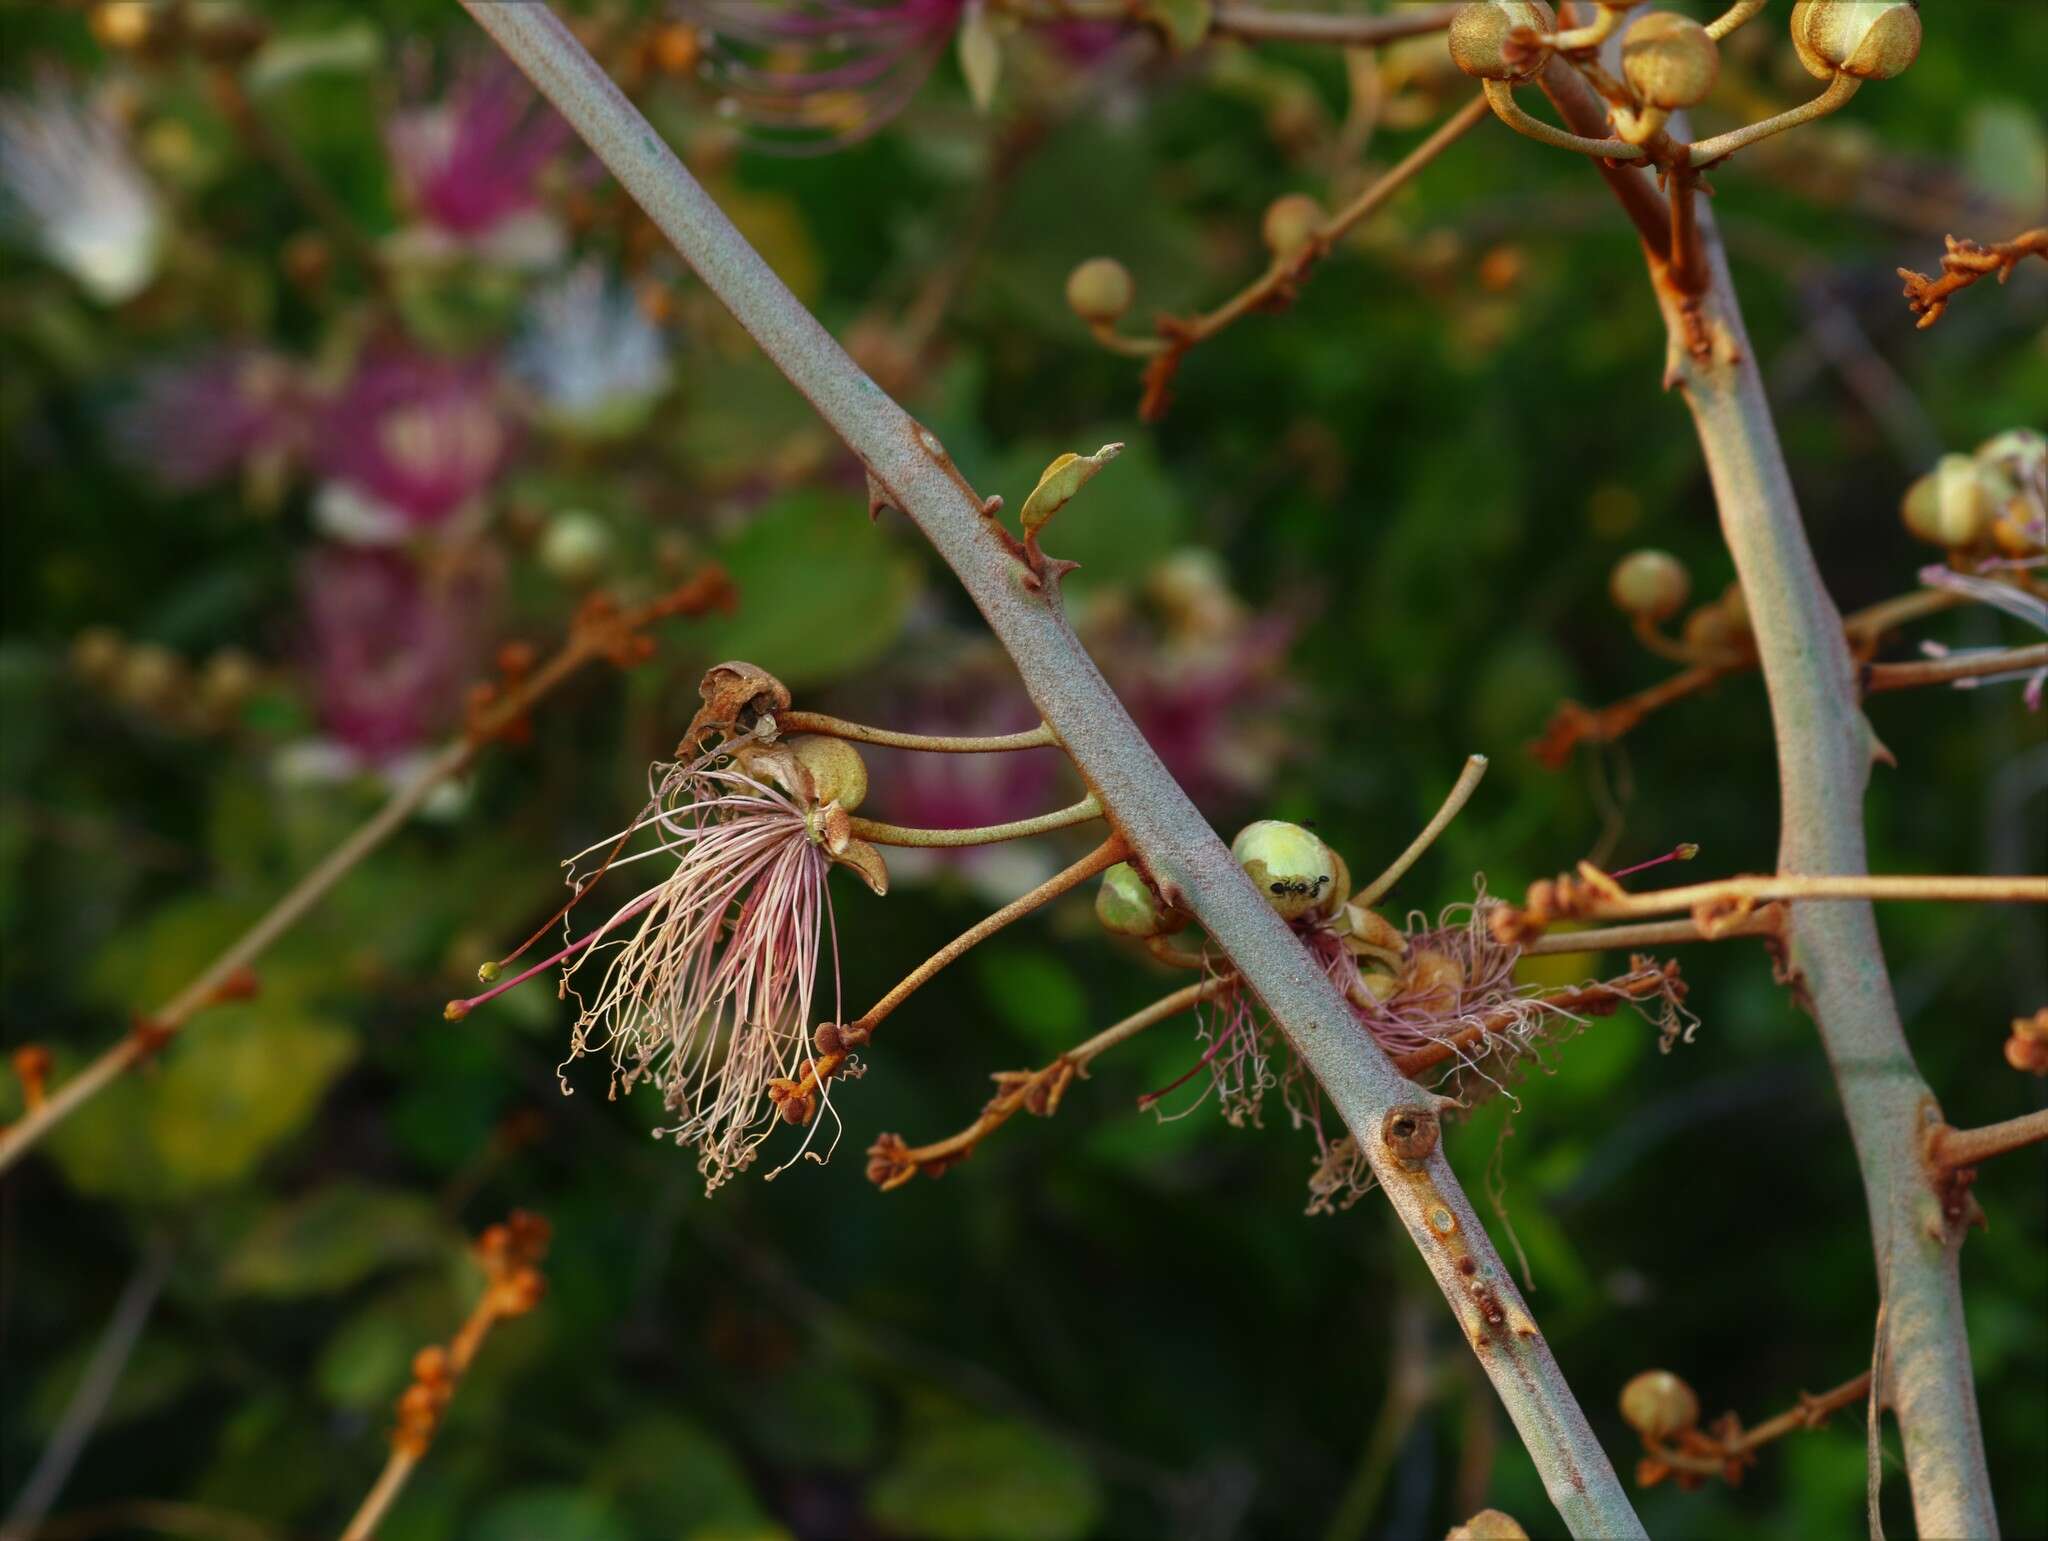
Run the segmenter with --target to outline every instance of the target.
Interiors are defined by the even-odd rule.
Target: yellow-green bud
[[[1513,1517],[1500,1510],[1486,1509],[1475,1514],[1462,1524],[1455,1526],[1447,1533],[1445,1541],[1529,1541],[1528,1533]]]
[[[1671,12],[1650,12],[1631,25],[1623,39],[1621,57],[1624,78],[1648,106],[1670,111],[1689,108],[1704,100],[1716,84],[1719,66],[1718,46],[1700,22]]]
[[[1096,895],[1095,910],[1101,925],[1114,934],[1144,939],[1173,934],[1187,925],[1187,915],[1164,907],[1151,887],[1130,863],[1118,863],[1105,871]]]
[[[1317,911],[1321,918],[1332,919],[1342,914],[1348,902],[1352,886],[1351,876],[1346,859],[1333,848],[1329,848],[1336,873],[1324,900]]]
[[[1546,64],[1551,50],[1532,43],[1530,34],[1554,32],[1556,16],[1545,0],[1472,0],[1453,16],[1448,36],[1450,56],[1460,69],[1470,76],[1514,82],[1529,79]]]
[[[1625,1420],[1645,1438],[1663,1441],[1696,1426],[1700,1410],[1697,1396],[1689,1385],[1669,1371],[1651,1370],[1637,1375],[1626,1384],[1618,1401]]]
[[[1904,524],[1914,536],[1946,549],[1962,549],[1982,542],[1999,510],[1994,493],[1976,460],[1965,454],[1953,453],[1942,456],[1933,469],[1913,483],[1902,500],[1901,511]]]
[[[593,512],[571,509],[558,513],[548,523],[539,542],[538,559],[543,569],[560,581],[576,585],[587,584],[601,577],[608,566],[613,546],[612,534],[607,523]]]
[[[868,776],[863,759],[853,745],[845,740],[821,735],[801,735],[789,740],[786,747],[810,775],[819,804],[836,803],[849,814],[858,809],[868,792]]]
[[[1134,298],[1134,284],[1130,274],[1120,262],[1108,257],[1095,257],[1082,262],[1071,271],[1066,283],[1065,293],[1068,306],[1080,319],[1093,325],[1113,324],[1129,310]]]
[[[1289,921],[1318,911],[1326,904],[1337,879],[1336,856],[1322,840],[1304,827],[1281,820],[1260,820],[1243,828],[1232,842],[1232,853],[1276,912]]]
[[[80,631],[71,643],[70,656],[72,666],[79,675],[90,683],[101,686],[109,685],[118,677],[127,653],[127,645],[119,632],[107,626],[92,626]]]
[[[1262,221],[1262,238],[1273,256],[1284,258],[1293,255],[1305,247],[1315,238],[1325,219],[1325,211],[1313,197],[1299,193],[1282,195],[1268,206]]]
[[[189,679],[184,661],[163,645],[144,641],[128,651],[114,685],[116,694],[128,705],[146,710],[165,709],[186,689]]]
[[[1668,552],[1656,549],[1642,549],[1623,557],[1612,570],[1609,583],[1610,596],[1619,609],[1631,616],[1641,615],[1654,622],[1666,619],[1682,607],[1690,592],[1690,576],[1684,564]]]
[[[1791,37],[1800,62],[1814,76],[1825,81],[1840,73],[1868,81],[1896,78],[1915,61],[1921,44],[1921,23],[1914,0],[1799,0],[1790,16]]]

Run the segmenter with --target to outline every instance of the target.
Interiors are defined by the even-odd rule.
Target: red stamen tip
[[[1700,848],[1696,843],[1687,842],[1680,844],[1665,854],[1609,874],[1613,878],[1619,879],[1674,861],[1690,861],[1698,855]]]

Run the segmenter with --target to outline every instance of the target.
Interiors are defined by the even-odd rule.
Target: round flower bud
[[[114,685],[115,693],[127,705],[144,710],[159,710],[170,707],[184,691],[189,681],[184,661],[160,643],[144,642],[129,649]]]
[[[1322,919],[1334,919],[1343,913],[1347,905],[1352,888],[1352,881],[1347,862],[1340,853],[1331,848],[1331,855],[1334,866],[1334,880],[1329,887],[1324,901],[1317,907],[1316,914]]]
[[[1282,258],[1291,256],[1303,249],[1315,238],[1325,219],[1325,211],[1314,198],[1304,194],[1288,194],[1274,200],[1267,208],[1262,220],[1262,238],[1272,255]]]
[[[210,656],[201,673],[199,687],[201,709],[221,723],[231,722],[260,684],[260,672],[254,659],[240,649],[224,648]]]
[[[1080,319],[1091,324],[1111,325],[1127,312],[1134,300],[1134,283],[1127,269],[1112,257],[1095,257],[1082,262],[1071,271],[1064,289],[1068,306]]]
[[[1232,854],[1256,884],[1274,910],[1285,919],[1292,920],[1320,911],[1337,881],[1336,855],[1315,834],[1299,825],[1279,820],[1260,820],[1243,828],[1232,842]]]
[[[1942,456],[1934,469],[1914,482],[1901,502],[1903,524],[1916,537],[1950,550],[1974,546],[1983,540],[1999,510],[1995,496],[1977,461],[1968,455],[1953,453]]]
[[[71,643],[70,658],[73,669],[84,679],[93,685],[108,686],[118,677],[127,653],[127,645],[118,631],[106,626],[92,626],[80,631]]]
[[[1644,616],[1652,622],[1665,620],[1682,607],[1690,592],[1690,578],[1687,568],[1674,556],[1659,549],[1643,549],[1630,554],[1619,561],[1610,574],[1609,591],[1613,601],[1624,614]]]
[[[550,519],[540,538],[538,558],[543,569],[556,579],[572,585],[588,584],[602,576],[609,564],[613,543],[610,528],[598,515],[582,510],[565,510]]]
[[[813,788],[819,804],[836,803],[849,814],[858,809],[868,792],[868,775],[863,759],[855,747],[845,740],[821,735],[801,735],[788,740],[787,748],[811,776]]]
[[[1800,61],[1815,78],[1827,80],[1840,73],[1867,80],[1887,80],[1900,74],[1914,62],[1921,44],[1921,23],[1914,0],[1799,0],[1790,15],[1791,38]]]
[[[1700,1412],[1697,1396],[1687,1383],[1668,1371],[1654,1370],[1638,1374],[1625,1385],[1618,1401],[1624,1418],[1643,1438],[1663,1441],[1695,1426]]]
[[[1717,43],[1699,22],[1673,12],[1650,12],[1629,27],[1622,44],[1621,60],[1624,78],[1648,106],[1669,111],[1687,109],[1703,101],[1712,90],[1718,76],[1719,60]]]
[[[1488,1509],[1477,1513],[1462,1524],[1454,1527],[1447,1533],[1446,1541],[1528,1541],[1528,1533],[1513,1517],[1500,1510]]]
[[[1717,603],[1700,606],[1688,617],[1683,628],[1683,639],[1688,648],[1697,656],[1742,652],[1746,646],[1747,630],[1746,619],[1739,620]]]
[[[1166,908],[1135,867],[1128,863],[1117,863],[1105,872],[1097,892],[1095,904],[1096,915],[1104,928],[1114,934],[1144,939],[1172,934],[1184,928],[1188,920],[1184,914]]]
[[[1448,36],[1450,56],[1460,70],[1471,76],[1514,82],[1530,79],[1548,62],[1549,48],[1534,44],[1529,34],[1554,32],[1556,16],[1545,0],[1472,0],[1453,16]]]

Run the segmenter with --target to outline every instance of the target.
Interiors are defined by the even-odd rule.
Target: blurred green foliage
[[[688,1153],[648,1140],[652,1104],[605,1101],[587,1065],[557,1089],[568,1011],[539,985],[455,1025],[440,1003],[557,902],[558,858],[617,828],[688,715],[703,666],[739,654],[778,670],[810,704],[890,721],[974,624],[955,587],[895,517],[876,524],[805,409],[681,275],[650,258],[639,271],[674,292],[677,381],[644,431],[613,446],[525,455],[489,500],[509,571],[496,635],[559,636],[580,590],[536,561],[535,517],[590,509],[612,532],[611,581],[717,555],[744,595],[730,619],[671,628],[653,666],[584,680],[541,709],[531,744],[492,751],[452,804],[416,821],[262,961],[259,998],[217,1008],[71,1120],[0,1192],[1,1499],[20,1490],[146,1248],[169,1245],[173,1271],[59,1504],[98,1535],[140,1534],[134,1499],[177,1499],[287,1535],[335,1533],[376,1473],[413,1350],[454,1331],[477,1287],[461,1238],[518,1205],[555,1223],[546,1304],[494,1334],[384,1532],[389,1541],[888,1536],[1033,1541],[1102,1536],[1317,1536],[1362,1471],[1396,1354],[1423,1354],[1433,1394],[1381,1473],[1369,1534],[1426,1537],[1487,1502],[1547,1534],[1553,1513],[1447,1318],[1398,1308],[1431,1288],[1377,1204],[1304,1219],[1305,1138],[1131,1111],[1197,1054],[1183,1023],[1107,1056],[1050,1122],[1020,1118],[954,1174],[878,1195],[858,1153],[881,1130],[934,1139],[971,1119],[995,1070],[1035,1063],[1166,990],[1168,976],[1098,937],[1078,900],[1003,935],[925,990],[878,1038],[831,1161],[702,1195]],[[993,120],[975,118],[949,60],[898,124],[828,158],[740,155],[693,81],[643,82],[645,104],[841,335],[900,316],[956,261],[965,268],[910,398],[979,488],[1018,503],[1052,455],[1121,438],[1130,448],[1052,528],[1079,606],[1116,602],[1183,543],[1218,551],[1239,594],[1291,627],[1289,737],[1262,797],[1216,800],[1222,827],[1255,813],[1311,819],[1362,876],[1404,846],[1470,751],[1493,757],[1483,790],[1396,898],[1425,912],[1605,855],[1636,860],[1690,839],[1706,873],[1767,869],[1776,839],[1770,728],[1759,684],[1739,677],[1554,774],[1523,752],[1561,696],[1604,703],[1663,676],[1603,598],[1607,568],[1640,543],[1676,551],[1709,596],[1731,576],[1684,409],[1656,389],[1664,339],[1632,239],[1586,166],[1484,124],[1320,271],[1289,312],[1248,318],[1191,355],[1164,423],[1137,424],[1135,368],[1094,348],[1059,300],[1071,264],[1108,251],[1137,275],[1140,313],[1215,303],[1257,270],[1259,211],[1327,170],[1267,110],[1280,94],[1343,113],[1339,61],[1304,49],[1062,68],[1018,44]],[[60,1081],[176,988],[379,800],[374,778],[311,783],[275,769],[314,716],[293,565],[315,539],[306,494],[170,493],[112,450],[109,423],[143,365],[210,337],[247,336],[317,353],[366,295],[344,260],[318,289],[287,281],[278,255],[307,217],[221,121],[194,66],[109,64],[75,12],[13,5],[2,14],[11,89],[50,62],[131,84],[177,179],[165,296],[103,311],[17,243],[0,262],[0,479],[9,489],[0,575],[0,1015],[9,1044],[49,1044]],[[1818,1043],[1755,949],[1735,943],[1683,955],[1701,1030],[1667,1058],[1631,1015],[1600,1021],[1449,1137],[1469,1187],[1496,1186],[1535,1283],[1531,1303],[1618,1465],[1633,1459],[1612,1398],[1635,1370],[1662,1365],[1753,1420],[1866,1365],[1877,1298],[1859,1180]],[[1944,0],[1917,67],[1826,126],[1716,173],[1717,203],[1822,567],[1844,609],[1909,589],[1921,562],[1893,510],[1933,454],[2048,418],[2048,288],[2036,273],[1964,295],[1933,332],[1913,332],[1892,269],[1931,266],[1952,219],[2030,220],[2043,205],[2048,33],[2026,5]],[[2045,850],[2041,724],[2005,689],[1887,696],[1871,712],[1900,765],[1878,773],[1868,808],[1878,871],[2020,871]],[[477,46],[450,6],[288,0],[257,80],[271,121],[374,236],[398,225],[381,125],[401,62]],[[2018,1115],[2043,1095],[1999,1059],[2007,1019],[2041,1005],[2047,939],[2038,913],[1897,906],[1880,923],[1915,1053],[1959,1125]],[[2047,1232],[2037,1151],[1986,1169],[1963,1269],[1986,1439],[2008,1533],[2048,1534],[2048,1336],[2040,1285]],[[1861,1533],[1865,1444],[1848,1416],[1770,1448],[1742,1488],[1641,1494],[1652,1534],[1739,1538]],[[78,685],[66,659],[92,625],[199,657],[231,645],[271,672],[226,731],[190,733]],[[834,882],[846,1000],[863,1003],[985,910],[972,882],[949,868],[881,899]],[[434,342],[500,335],[521,288],[480,279],[400,296],[406,326]],[[1768,13],[1705,118],[1801,94]],[[1974,613],[1923,628],[1955,644],[2008,634]],[[1382,125],[1366,154],[1383,167],[1419,132]],[[1885,1524],[1909,1525],[1891,1445]]]

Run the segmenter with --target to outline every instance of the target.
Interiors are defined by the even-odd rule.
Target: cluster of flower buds
[[[50,1051],[42,1045],[33,1043],[20,1046],[10,1055],[10,1065],[20,1085],[24,1112],[34,1112],[46,1100],[53,1061]]]
[[[1909,488],[1901,504],[1902,519],[1910,534],[1948,551],[1973,557],[1995,554],[2021,562],[2048,554],[2048,437],[2030,429],[2015,429],[1993,436],[1971,454],[1947,453]]]
[[[449,1349],[434,1343],[418,1351],[412,1362],[412,1380],[398,1400],[392,1442],[395,1449],[416,1458],[426,1453],[454,1391],[455,1374]]]
[[[2010,1034],[2005,1046],[2005,1059],[2013,1068],[2040,1076],[2048,1076],[2048,1007],[2043,1007],[2030,1016],[2013,1018]]]
[[[517,1317],[535,1309],[545,1292],[545,1281],[539,1269],[551,1241],[551,1227],[547,1219],[527,1211],[515,1210],[502,1222],[491,1224],[480,1234],[473,1248],[475,1258],[488,1276],[484,1304],[497,1317]]]
[[[1621,558],[1610,574],[1609,593],[1614,605],[1635,623],[1637,631],[1656,651],[1694,665],[1736,662],[1750,655],[1754,647],[1748,611],[1739,583],[1730,583],[1717,598],[1697,607],[1686,617],[1679,640],[1658,634],[1656,627],[1680,613],[1692,591],[1689,571],[1677,557],[1658,549],[1641,549]]]
[[[220,648],[195,667],[163,644],[130,640],[109,627],[87,627],[74,638],[70,652],[71,667],[79,679],[117,704],[172,732],[200,734],[229,732],[240,722],[243,709],[264,683],[263,671],[249,655],[236,648]]]
[[[1637,1481],[1648,1487],[1674,1475],[1680,1488],[1695,1489],[1707,1479],[1699,1472],[1671,1461],[1673,1451],[1700,1457],[1721,1457],[1722,1445],[1699,1430],[1701,1408],[1696,1392],[1682,1379],[1666,1370],[1649,1370],[1634,1376],[1624,1387],[1618,1400],[1623,1418],[1639,1435],[1647,1452],[1637,1468]],[[1740,1476],[1741,1460],[1730,1460],[1728,1474],[1732,1480]]]
[[[1703,167],[1744,146],[1837,109],[1867,80],[1893,79],[1917,57],[1922,29],[1914,0],[1799,0],[1790,17],[1791,41],[1802,65],[1830,86],[1821,98],[1768,119],[1690,146],[1674,144],[1662,133],[1671,113],[1697,106],[1712,92],[1719,76],[1719,42],[1758,12],[1755,4],[1735,3],[1717,20],[1704,24],[1674,12],[1649,11],[1621,33],[1621,90],[1630,100],[1615,102],[1614,119],[1621,140],[1595,140],[1557,130],[1528,117],[1513,101],[1512,89],[1533,80],[1555,58],[1588,66],[1637,0],[1596,0],[1596,19],[1586,26],[1559,32],[1555,13],[1545,0],[1472,0],[1454,15],[1449,31],[1449,54],[1462,71],[1487,83],[1487,95],[1498,116],[1519,131],[1561,147],[1613,159],[1652,159],[1661,164]]]

